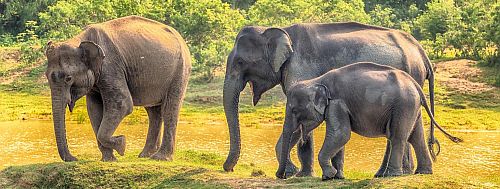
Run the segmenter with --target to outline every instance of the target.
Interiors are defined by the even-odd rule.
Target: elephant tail
[[[417,89],[420,96],[421,101],[421,105],[423,106],[431,120],[431,123],[434,123],[439,130],[448,138],[452,141],[456,143],[462,142],[464,141],[460,138],[454,136],[449,133],[442,128],[435,120],[432,112],[427,104],[427,101],[422,89],[415,80],[412,79],[412,80],[414,84]]]
[[[419,51],[421,55],[427,70],[427,75],[426,79],[428,80],[429,84],[429,93],[430,107],[430,111],[434,117],[435,112],[434,91],[434,72],[431,61],[430,60],[426,54],[422,46],[417,42],[416,43],[419,47]],[[435,121],[433,122],[431,121],[429,132],[428,141],[428,145],[432,158],[435,160],[440,151],[440,146],[438,140],[435,138],[434,133],[434,127]],[[438,151],[439,152],[435,153],[433,147],[437,142],[438,147]],[[426,102],[423,103],[427,104]]]

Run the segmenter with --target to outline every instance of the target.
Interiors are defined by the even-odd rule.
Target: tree
[[[57,0],[2,0],[0,3],[0,32],[4,33],[8,33],[15,36],[19,33],[24,31],[27,29],[25,24],[29,21],[39,22],[38,13],[46,10],[48,6],[54,4]]]
[[[232,9],[247,9],[257,1],[255,0],[221,0],[225,3],[229,3],[230,4]]]
[[[429,39],[435,41],[437,34],[443,34],[453,27],[453,23],[454,24],[460,21],[460,13],[455,5],[453,0],[433,0],[427,4],[428,10],[418,17],[416,21],[416,26],[420,31],[420,32],[425,39]]]
[[[378,5],[377,4],[373,10],[369,12],[369,14],[371,17],[371,24],[381,26],[392,28],[395,26],[395,20],[396,18],[394,13],[393,15],[393,9],[388,7],[383,8],[382,6]]]
[[[242,14],[237,10],[231,9],[229,4],[211,0],[167,0],[166,15],[166,22],[182,33],[188,44],[193,58],[193,71],[202,74],[202,78],[209,81],[214,77],[214,70],[221,67],[225,61],[230,50],[237,32],[244,24],[245,20]]]
[[[486,40],[486,36],[488,31],[487,26],[491,20],[491,16],[488,10],[490,6],[486,5],[485,0],[469,0],[461,4],[460,13],[460,20],[455,23],[453,29],[449,30],[446,34],[450,45],[459,50],[460,56],[462,57],[478,59],[482,57],[481,56],[485,51],[488,45]]]
[[[62,0],[53,5],[48,7],[48,10],[39,14],[41,22],[40,29],[44,34],[45,38],[56,39],[66,39],[73,36],[81,31],[86,26],[93,23],[98,23],[120,17],[131,15],[137,15],[160,21],[164,20],[166,2],[165,1],[151,0],[143,0],[139,2],[134,0],[95,0],[91,1],[83,0],[78,0],[66,1]]]
[[[356,21],[366,23],[370,21],[369,17],[364,10],[364,5],[363,1],[359,0],[346,1],[342,0],[335,0],[331,1],[327,0],[311,0],[307,1],[299,0],[287,0],[283,1],[279,0],[259,0],[248,10],[248,16],[251,24],[266,26],[285,26],[296,23],[311,22],[335,22]]]

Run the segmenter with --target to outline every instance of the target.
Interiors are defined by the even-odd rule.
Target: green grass
[[[34,164],[30,165],[9,167],[0,172],[0,188],[112,188],[205,188],[260,187],[283,188],[337,188],[480,188],[495,186],[490,183],[447,177],[443,175],[412,175],[393,178],[372,178],[372,174],[353,170],[346,170],[346,175],[348,179],[323,182],[318,177],[308,178],[293,178],[285,180],[277,180],[273,178],[274,170],[266,169],[265,173],[269,176],[251,176],[256,170],[263,171],[251,165],[238,165],[235,172],[229,173],[222,171],[220,167],[224,160],[221,156],[211,153],[179,150],[175,156],[175,160],[170,162],[162,162],[146,159],[139,159],[134,156],[126,156],[113,163],[83,160],[77,162],[65,163]]]

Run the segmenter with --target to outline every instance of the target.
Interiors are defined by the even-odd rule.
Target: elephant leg
[[[285,172],[285,176],[288,178],[294,175],[298,172],[298,167],[296,167],[291,160],[291,159],[292,158],[288,157],[288,161],[286,165]],[[280,160],[281,156],[281,150],[282,140],[283,136],[281,134],[280,137],[275,147],[276,156],[278,161]],[[291,137],[290,149],[291,148],[297,144],[297,142],[300,140],[301,134],[300,132],[294,132]],[[289,156],[290,154],[287,155]]]
[[[187,79],[184,79],[180,81],[175,80],[171,83],[173,83],[168,92],[161,109],[164,123],[164,131],[161,145],[159,150],[151,156],[151,159],[160,160],[166,160],[171,162],[175,147],[175,141],[176,129],[178,120],[179,112],[181,108],[183,98],[185,90],[187,86]]]
[[[391,146],[389,140],[387,140],[385,153],[384,156],[382,163],[379,169],[375,175],[377,177],[382,177],[386,171],[389,157],[390,155],[391,150]]]
[[[126,145],[125,136],[122,135],[118,136],[113,136],[113,134],[116,130],[119,124],[125,116],[129,115],[133,110],[133,105],[132,98],[128,90],[124,90],[118,85],[126,86],[126,84],[121,83],[114,85],[118,87],[107,89],[103,89],[100,94],[108,94],[107,97],[103,95],[104,112],[102,121],[97,136],[98,140],[102,143],[103,146],[114,149],[123,157],[125,151]]]
[[[421,115],[420,113],[415,124],[414,129],[412,133],[409,138],[409,141],[413,146],[415,150],[417,161],[417,168],[415,172],[415,174],[431,174],[433,173],[432,168],[432,162],[426,143],[425,144],[424,132]]]
[[[327,180],[334,179],[338,172],[336,168],[332,164],[332,158],[337,154],[344,149],[345,144],[347,143],[350,138],[351,130],[350,120],[348,110],[345,109],[345,104],[342,102],[334,100],[329,106],[327,110],[326,129],[325,139],[322,147],[320,151],[318,156],[318,160],[323,172],[322,180]]]
[[[408,119],[409,115],[399,112],[394,112],[391,119],[388,123],[388,142],[386,152],[382,166],[375,176],[376,177],[399,176],[403,174],[402,167],[403,157],[405,152],[405,148],[408,140],[409,134],[411,129],[414,124],[414,120]]]
[[[153,107],[147,107],[145,108],[147,112],[149,120],[149,126],[145,145],[142,151],[139,155],[140,158],[144,158],[149,157],[154,153],[156,152],[160,144],[160,133],[162,120],[161,111],[161,106],[155,106]]]
[[[298,152],[298,157],[301,164],[301,169],[296,175],[296,176],[301,177],[309,176],[313,176],[313,162],[314,154],[313,156],[314,150],[313,133],[312,131],[309,138],[305,141],[300,140],[300,141],[297,148]]]
[[[404,152],[402,164],[403,174],[412,174],[414,169],[414,163],[412,153],[411,146],[409,142],[407,142],[405,148],[405,154]]]
[[[334,177],[334,179],[343,179],[345,178],[343,173],[344,157],[344,148],[346,147],[343,147],[332,159],[332,163],[333,167],[337,170],[337,172]]]
[[[103,116],[103,107],[102,100],[99,94],[87,94],[86,97],[87,110],[94,133],[97,139],[97,135]],[[98,147],[102,154],[102,158],[101,161],[116,161],[116,158],[113,153],[113,149],[105,147],[97,140],[97,141]]]

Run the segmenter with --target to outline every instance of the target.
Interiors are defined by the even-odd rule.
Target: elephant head
[[[279,178],[285,178],[285,170],[291,148],[290,142],[292,134],[295,132],[302,132],[302,141],[306,141],[310,135],[311,131],[320,125],[325,120],[325,111],[331,97],[328,89],[325,85],[319,84],[310,85],[303,83],[298,83],[290,89],[287,95],[287,100],[285,120],[282,136],[283,136],[283,141],[279,163],[279,168],[275,175]]]
[[[225,113],[229,128],[230,136],[230,151],[224,166],[225,171],[232,171],[238,160],[240,151],[240,140],[238,110],[239,96],[241,91],[244,89],[247,82],[249,83],[253,94],[253,104],[256,105],[264,92],[279,84],[281,80],[281,70],[283,66],[293,53],[292,42],[288,34],[285,30],[277,28],[273,28],[245,27],[238,35],[234,46],[228,58],[223,93],[223,101]]]
[[[103,60],[105,56],[103,51],[99,45],[89,41],[85,41],[80,43],[77,47],[71,45],[67,43],[55,44],[49,41],[45,54],[48,60],[48,66],[45,74],[48,80],[50,86],[52,103],[52,112],[57,145],[59,154],[62,160],[67,161],[76,161],[77,159],[71,155],[68,149],[66,138],[65,116],[66,106],[72,111],[77,100],[87,94],[94,85],[99,73]]]

